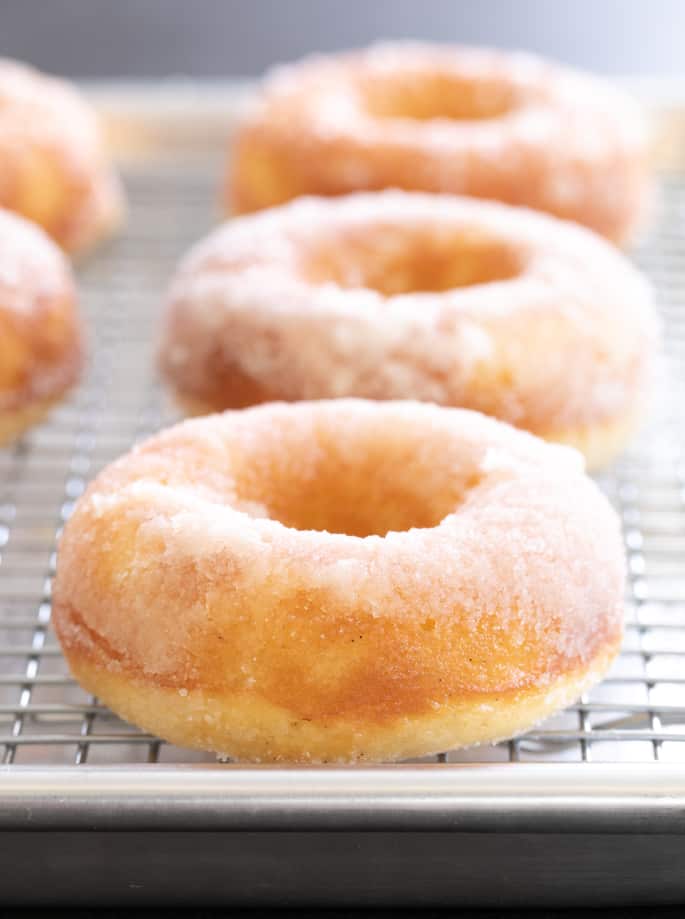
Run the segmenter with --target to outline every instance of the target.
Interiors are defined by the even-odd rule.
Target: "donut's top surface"
[[[374,132],[378,138],[392,134],[416,137],[416,131],[436,139],[458,139],[466,130],[490,133],[524,111],[531,140],[541,125],[536,120],[554,108],[558,122],[574,113],[586,123],[604,124],[600,137],[582,134],[575,139],[589,151],[608,138],[606,118],[616,132],[615,141],[641,146],[645,141],[644,122],[637,105],[624,93],[602,79],[528,53],[471,47],[398,42],[375,44],[366,49],[329,56],[312,56],[300,62],[275,68],[264,81],[262,94],[253,99],[252,112],[267,111],[284,125],[292,116],[296,121],[315,116],[314,127],[333,134],[354,129]],[[566,126],[571,137],[578,124]]]
[[[654,349],[656,317],[648,284],[621,253],[588,230],[529,210],[455,196],[389,191],[331,198],[310,198],[226,223],[197,245],[184,260],[171,287],[162,354],[165,371],[180,392],[222,408],[222,362],[230,364],[285,398],[320,398],[354,394],[377,398],[414,398],[476,408],[536,431],[551,432],[618,415],[632,400],[634,386],[641,386]]]
[[[46,75],[27,65],[8,59],[0,59],[0,136],[7,141],[29,137],[41,140],[52,137],[68,147],[74,158],[94,156],[99,153],[101,141],[96,119],[93,112],[80,95],[67,81]]]
[[[530,206],[584,223],[615,239],[625,238],[643,212],[646,190],[646,128],[639,109],[624,93],[599,79],[527,54],[459,47],[395,43],[329,57],[315,57],[273,71],[247,109],[236,134],[233,175],[228,184],[229,205],[242,212],[277,204],[301,194],[335,194],[392,187],[464,194]]]

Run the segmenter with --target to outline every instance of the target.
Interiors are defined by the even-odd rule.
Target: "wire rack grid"
[[[0,451],[0,753],[5,764],[60,765],[211,761],[211,757],[177,749],[120,721],[71,679],[50,626],[50,593],[60,529],[90,478],[109,461],[172,418],[156,379],[153,355],[159,308],[167,280],[180,254],[215,222],[217,162],[207,158],[170,157],[131,165],[124,173],[132,209],[126,232],[87,263],[80,272],[82,303],[90,328],[92,357],[86,378],[72,399],[12,449]],[[437,762],[546,761],[685,761],[685,203],[685,173],[662,176],[660,209],[650,235],[634,255],[655,284],[665,328],[661,394],[650,428],[599,482],[622,517],[629,564],[626,605],[626,636],[622,654],[606,680],[578,703],[525,736],[508,744],[437,756]]]

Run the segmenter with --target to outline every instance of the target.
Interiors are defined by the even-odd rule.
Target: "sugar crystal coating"
[[[110,679],[132,680],[138,691],[169,688],[177,699],[203,700],[201,722],[221,724],[223,716],[205,700],[220,697],[233,706],[287,712],[290,719],[334,733],[353,723],[363,734],[370,723],[380,730],[415,718],[448,716],[454,705],[473,700],[498,714],[507,698],[536,691],[548,700],[569,698],[565,680],[575,673],[594,674],[616,650],[621,635],[624,561],[617,518],[596,486],[585,476],[580,455],[471,412],[421,404],[342,400],[294,405],[277,404],[185,422],[151,439],[106,469],[81,498],[62,538],[54,596],[55,622],[68,658],[77,668],[82,661]],[[231,737],[212,749],[231,751]],[[262,736],[256,723],[250,736]]]
[[[68,252],[81,252],[120,222],[123,209],[123,197],[119,182],[107,160],[101,131],[94,111],[75,89],[64,81],[49,77],[32,68],[8,59],[0,59],[0,206],[16,212],[36,222]]]
[[[394,188],[466,195],[528,206],[588,225],[617,242],[627,238],[641,218],[649,192],[646,130],[640,111],[627,96],[604,81],[531,55],[483,49],[401,42],[329,57],[318,56],[278,69],[268,76],[235,132],[226,190],[227,205],[237,213],[276,205],[302,194],[337,195],[364,190]]]
[[[476,409],[548,437],[630,415],[648,390],[658,328],[649,285],[622,254],[587,230],[530,211],[456,197],[391,191],[332,199],[302,199],[281,208],[230,221],[195,246],[182,263],[171,286],[161,346],[162,369],[180,397],[217,410],[281,397],[288,400],[358,396],[377,399],[411,398]]]
[[[14,412],[29,409],[39,401],[57,397],[77,378],[82,361],[82,334],[75,304],[74,282],[71,270],[63,254],[41,229],[16,215],[0,210],[0,442]]]

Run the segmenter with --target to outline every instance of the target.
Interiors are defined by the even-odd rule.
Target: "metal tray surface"
[[[658,400],[646,431],[599,481],[622,518],[629,561],[625,641],[621,656],[604,683],[561,714],[511,743],[457,753],[448,751],[419,763],[380,767],[289,769],[216,764],[212,757],[175,748],[122,722],[71,680],[50,626],[50,592],[59,530],[91,477],[134,442],[173,420],[155,374],[154,351],[159,310],[171,271],[182,252],[214,224],[225,130],[213,104],[207,117],[175,137],[173,112],[151,125],[146,104],[134,130],[110,104],[132,211],[125,232],[79,268],[82,303],[90,327],[91,360],[85,379],[73,397],[15,447],[0,452],[0,756],[0,837],[3,847],[3,891],[7,903],[193,903],[361,905],[462,903],[471,905],[674,902],[685,898],[685,644],[685,172],[672,163],[660,174],[660,192],[650,233],[633,253],[656,286],[665,331]]]

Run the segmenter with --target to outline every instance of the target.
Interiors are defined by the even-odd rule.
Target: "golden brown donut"
[[[11,441],[31,425],[40,420],[78,378],[83,360],[83,339],[80,321],[76,311],[74,283],[70,267],[56,245],[36,226],[13,214],[0,210],[0,445]]]
[[[18,213],[41,226],[62,248],[73,254],[80,253],[114,230],[123,218],[123,198],[120,184],[107,159],[95,114],[83,98],[68,83],[44,75],[22,64],[0,58],[0,206]]]
[[[628,98],[602,81],[526,54],[469,48],[396,43],[331,57],[316,57],[273,72],[237,127],[226,185],[226,205],[238,214],[276,205],[304,194],[332,195],[391,187],[483,197],[545,211],[586,225],[615,241],[625,241],[642,215],[647,191],[646,142],[641,116]]]
[[[395,760],[513,736],[570,702],[600,678],[618,650],[621,638],[624,561],[618,520],[573,450],[551,445],[477,413],[422,404],[337,400],[317,403],[276,404],[184,422],[147,441],[102,472],[79,501],[61,539],[53,601],[54,623],[71,670],[80,683],[123,717],[175,743],[245,760],[310,762]]]
[[[647,392],[656,339],[655,314],[648,285],[622,254],[596,235],[576,225],[530,211],[479,200],[394,191],[353,195],[332,199],[301,199],[279,208],[230,221],[197,245],[183,262],[171,286],[161,348],[161,368],[179,400],[190,411],[216,411],[264,401],[359,396],[376,399],[417,399],[479,410],[549,439],[579,447],[593,468],[607,463],[622,448],[639,420]]]

